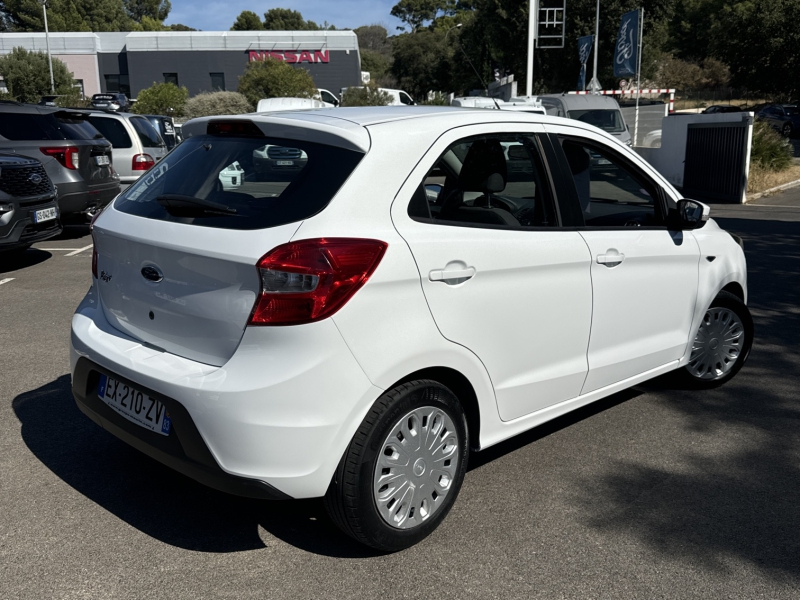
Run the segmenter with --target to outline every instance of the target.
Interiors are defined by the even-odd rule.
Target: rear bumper
[[[120,192],[120,183],[118,179],[107,183],[87,185],[84,181],[58,184],[59,196],[59,208],[62,215],[67,215],[85,212],[93,208],[102,208],[114,199]]]
[[[71,356],[74,395],[81,410],[117,437],[165,464],[209,486],[246,496],[307,498],[323,496],[353,434],[381,390],[373,386],[361,370],[331,320],[297,327],[247,328],[237,352],[223,367],[214,367],[148,347],[110,327],[91,289],[72,319]],[[161,399],[171,413],[175,440],[154,434],[118,416],[96,396],[98,374],[107,373]]]

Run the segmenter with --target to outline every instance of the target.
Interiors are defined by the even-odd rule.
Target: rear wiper
[[[193,216],[199,214],[237,215],[237,209],[218,203],[208,200],[186,195],[176,194],[164,194],[156,198],[156,201],[171,214],[175,216]]]

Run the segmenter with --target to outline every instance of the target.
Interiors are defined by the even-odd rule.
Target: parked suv
[[[134,182],[167,154],[168,150],[164,141],[146,117],[134,114],[92,110],[88,114],[87,120],[113,145],[114,166],[119,175],[121,184],[129,184]]]
[[[59,234],[62,230],[59,218],[55,187],[50,180],[41,162],[35,159],[13,154],[0,153],[0,251],[20,251],[29,247],[32,243],[44,240]]]
[[[794,104],[768,104],[759,110],[757,114],[758,119],[765,121],[785,137],[791,137],[800,132],[800,108]]]
[[[125,94],[119,93],[102,93],[100,94],[93,94],[91,101],[92,107],[102,109],[106,109],[116,111],[125,111],[130,109],[130,104],[128,99]]]
[[[718,386],[733,378],[746,362],[754,334],[748,306],[746,263],[741,241],[709,219],[709,206],[683,197],[641,157],[601,130],[579,121],[502,111],[428,107],[405,111],[374,107],[196,119],[184,124],[185,142],[125,192],[94,221],[93,285],[73,316],[71,342],[72,391],[80,409],[104,429],[152,457],[208,485],[254,498],[323,498],[332,520],[353,538],[382,550],[400,550],[430,535],[454,505],[470,455],[587,404],[668,372],[697,388]],[[254,150],[265,145],[305,152],[306,164],[275,181],[223,185],[219,175],[231,164],[249,165]],[[514,489],[536,489],[536,471],[514,472]]]
[[[112,166],[111,145],[93,125],[86,120],[87,114],[81,111],[7,102],[0,102],[0,152],[11,152],[32,157],[41,160],[50,179],[57,188],[61,219],[82,214],[90,216],[103,207],[120,192],[120,181]]]

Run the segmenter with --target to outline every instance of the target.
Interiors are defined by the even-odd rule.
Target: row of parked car
[[[40,103],[35,105],[3,100],[0,104],[0,251],[25,251],[31,244],[60,234],[63,221],[86,220],[94,215],[120,193],[121,185],[131,184],[160,160],[180,141],[171,118],[158,115],[138,115],[121,112],[113,106],[85,109],[64,109]]]

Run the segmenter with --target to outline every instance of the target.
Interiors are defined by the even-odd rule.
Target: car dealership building
[[[308,70],[317,86],[337,93],[343,87],[362,84],[357,35],[351,31],[263,31],[169,32],[50,33],[50,50],[53,56],[66,64],[87,95],[104,92],[122,92],[132,99],[155,82],[172,82],[186,87],[192,96],[205,91],[225,90],[237,91],[239,79],[249,62],[271,57]],[[14,47],[23,47],[32,51],[47,51],[45,33],[0,33],[0,55],[9,54]]]

